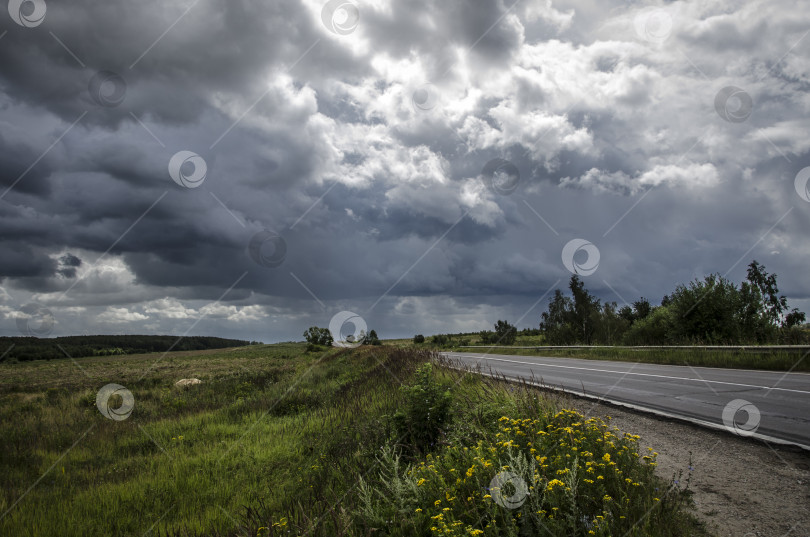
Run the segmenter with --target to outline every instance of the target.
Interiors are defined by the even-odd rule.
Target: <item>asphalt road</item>
[[[704,426],[727,430],[740,436],[749,436],[772,442],[795,444],[810,450],[810,374],[647,364],[610,361],[470,353],[442,353],[458,366],[465,367],[480,365],[483,372],[530,380],[549,387],[669,416],[685,419]]]

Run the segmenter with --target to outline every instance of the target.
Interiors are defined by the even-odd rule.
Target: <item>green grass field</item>
[[[604,424],[559,410],[554,400],[528,389],[439,368],[429,378],[448,399],[448,419],[436,429],[434,405],[422,405],[420,393],[413,401],[400,387],[413,381],[416,369],[431,358],[430,352],[386,346],[307,353],[305,344],[283,344],[210,351],[171,353],[155,364],[159,354],[0,364],[0,483],[0,534],[20,536],[155,535],[516,535],[540,524],[553,535],[704,535],[688,513],[688,493],[668,486],[654,475],[654,457]],[[534,494],[519,508],[502,509],[493,499],[490,479],[511,466],[522,474]],[[95,405],[99,389],[110,382],[124,386],[134,395],[134,411],[120,422],[104,417]],[[403,422],[411,435],[433,427],[436,441],[423,449],[402,439]],[[175,388],[177,379],[199,377],[204,383],[185,389]],[[393,494],[388,488],[393,481],[404,485]]]

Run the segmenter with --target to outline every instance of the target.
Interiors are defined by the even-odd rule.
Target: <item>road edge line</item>
[[[757,433],[745,435],[738,435],[731,432],[725,426],[696,418],[671,413],[652,408],[580,392],[566,388],[558,387],[529,380],[522,377],[513,378],[482,372],[477,372],[451,366],[445,366],[453,370],[478,374],[499,380],[503,380],[513,383],[524,383],[542,389],[565,393],[598,402],[631,409],[639,412],[684,422],[723,432],[731,436],[744,439],[749,438],[768,443],[768,442],[784,446],[798,448],[810,453],[810,446],[791,441]]]

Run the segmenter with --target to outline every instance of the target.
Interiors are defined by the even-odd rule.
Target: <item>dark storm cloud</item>
[[[605,300],[659,299],[677,283],[717,271],[739,281],[752,257],[779,274],[784,293],[810,298],[810,285],[802,275],[810,208],[793,190],[795,172],[810,164],[810,137],[806,127],[808,72],[805,16],[790,15],[791,2],[750,3],[722,12],[683,1],[660,7],[672,21],[672,35],[657,43],[638,35],[634,20],[643,10],[625,3],[457,1],[361,4],[358,29],[341,36],[323,26],[320,2],[263,3],[203,0],[195,4],[82,1],[68,5],[50,2],[43,25],[23,29],[8,19],[0,46],[0,171],[3,191],[30,169],[0,202],[0,279],[16,307],[31,298],[50,305],[62,330],[181,332],[202,316],[199,331],[255,339],[289,339],[344,308],[359,311],[384,335],[484,329],[497,317],[535,326],[540,311],[526,312],[555,282],[569,279],[560,254],[569,239],[584,238],[600,248],[601,264],[585,284]],[[183,188],[170,178],[169,161],[180,151],[192,151],[206,162],[207,176],[198,188]],[[724,120],[713,106],[717,92],[731,85],[744,89],[754,104],[749,118],[737,124]],[[280,264],[262,267],[248,252],[251,240],[264,230],[281,235],[287,250]],[[508,196],[493,189],[481,172],[488,161],[507,158],[520,172],[520,183]]]
[[[56,264],[53,260],[43,253],[27,247],[21,244],[17,244],[15,249],[4,250],[4,254],[0,262],[0,268],[4,279],[11,278],[24,282],[29,278],[34,278],[45,277],[54,275]]]
[[[77,272],[77,268],[82,265],[81,259],[69,253],[59,258],[59,267],[56,271],[57,274],[66,278],[74,278]]]
[[[86,110],[91,110],[84,122],[115,129],[121,122],[132,121],[131,113],[163,123],[181,125],[197,121],[209,105],[214,93],[220,92],[249,96],[260,93],[273,71],[291,65],[319,36],[312,19],[300,4],[292,2],[258,4],[244,1],[219,2],[203,0],[191,7],[180,4],[152,1],[135,5],[85,0],[65,5],[49,3],[46,21],[36,31],[11,25],[0,50],[0,61],[4,66],[0,78],[9,96],[33,106],[44,107],[70,122]],[[91,81],[100,70],[117,74],[125,86],[125,96],[120,105],[103,107],[94,97],[103,96],[106,89],[92,86]],[[322,47],[312,55],[316,62],[322,61],[344,66],[348,72],[358,65],[348,61],[340,48]],[[176,21],[176,25],[161,38],[162,33]]]
[[[7,193],[13,186],[17,192],[36,195],[45,195],[49,193],[51,185],[47,178],[52,172],[52,168],[48,160],[39,163],[36,169],[29,169],[30,165],[38,158],[34,149],[22,143],[11,140],[0,134],[0,184],[1,194]]]

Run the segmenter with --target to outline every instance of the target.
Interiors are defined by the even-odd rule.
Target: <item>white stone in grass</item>
[[[195,385],[201,384],[203,382],[202,381],[196,378],[191,378],[189,379],[182,379],[176,382],[174,386],[181,387],[189,387]]]

